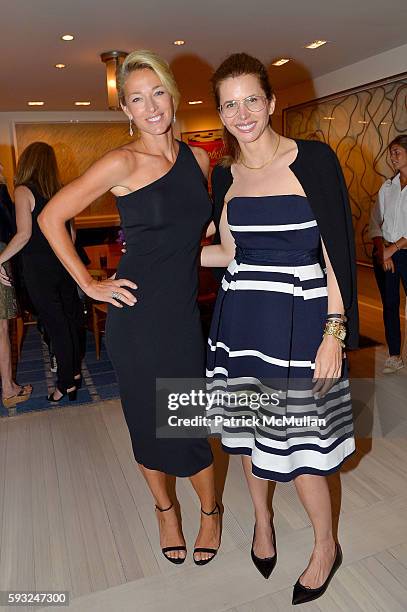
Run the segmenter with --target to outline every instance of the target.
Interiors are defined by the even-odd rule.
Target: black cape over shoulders
[[[333,150],[325,143],[309,140],[295,140],[298,148],[298,154],[290,168],[302,186],[315,216],[320,233],[336,276],[348,320],[348,331],[346,342],[347,348],[358,348],[358,313],[356,259],[352,217],[347,188],[339,161]],[[233,181],[230,168],[219,166],[214,167],[212,178],[212,188],[214,207],[213,216],[217,230],[215,241],[219,243],[219,225],[225,196]]]

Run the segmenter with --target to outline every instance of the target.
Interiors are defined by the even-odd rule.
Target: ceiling
[[[0,111],[32,110],[27,105],[28,100],[43,100],[46,104],[38,110],[77,110],[74,101],[90,100],[92,105],[85,110],[107,110],[105,68],[99,57],[101,52],[115,49],[130,51],[136,48],[153,49],[170,61],[183,96],[182,106],[188,107],[188,100],[202,99],[205,106],[212,106],[209,84],[210,72],[230,53],[243,50],[258,57],[269,66],[276,59],[289,56],[293,61],[279,68],[269,67],[274,89],[280,90],[332,71],[370,56],[407,43],[407,0],[235,0],[79,0],[0,0],[2,23],[0,42]],[[302,47],[315,39],[327,39],[330,43],[313,51]],[[59,37],[65,33],[75,34],[75,41],[63,42]],[[185,39],[186,45],[177,48],[171,43],[176,39]],[[53,65],[60,62],[68,67],[58,71]]]

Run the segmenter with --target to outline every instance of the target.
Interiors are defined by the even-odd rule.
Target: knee
[[[6,319],[0,319],[0,335],[1,337],[5,337],[8,333],[8,320]]]

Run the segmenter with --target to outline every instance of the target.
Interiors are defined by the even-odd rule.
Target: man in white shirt
[[[407,135],[402,135],[397,137],[390,143],[389,148],[391,161],[397,173],[393,179],[386,180],[379,191],[377,201],[372,211],[369,228],[369,233],[374,245],[373,256],[374,270],[383,305],[383,315],[386,339],[389,349],[389,357],[385,363],[383,374],[391,373],[401,369],[404,365],[401,353],[401,334],[399,310],[400,304],[400,279],[407,294]]]

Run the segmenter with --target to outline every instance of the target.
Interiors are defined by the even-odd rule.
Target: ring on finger
[[[118,300],[122,300],[123,296],[122,294],[116,291],[112,291],[111,297],[114,299]]]

